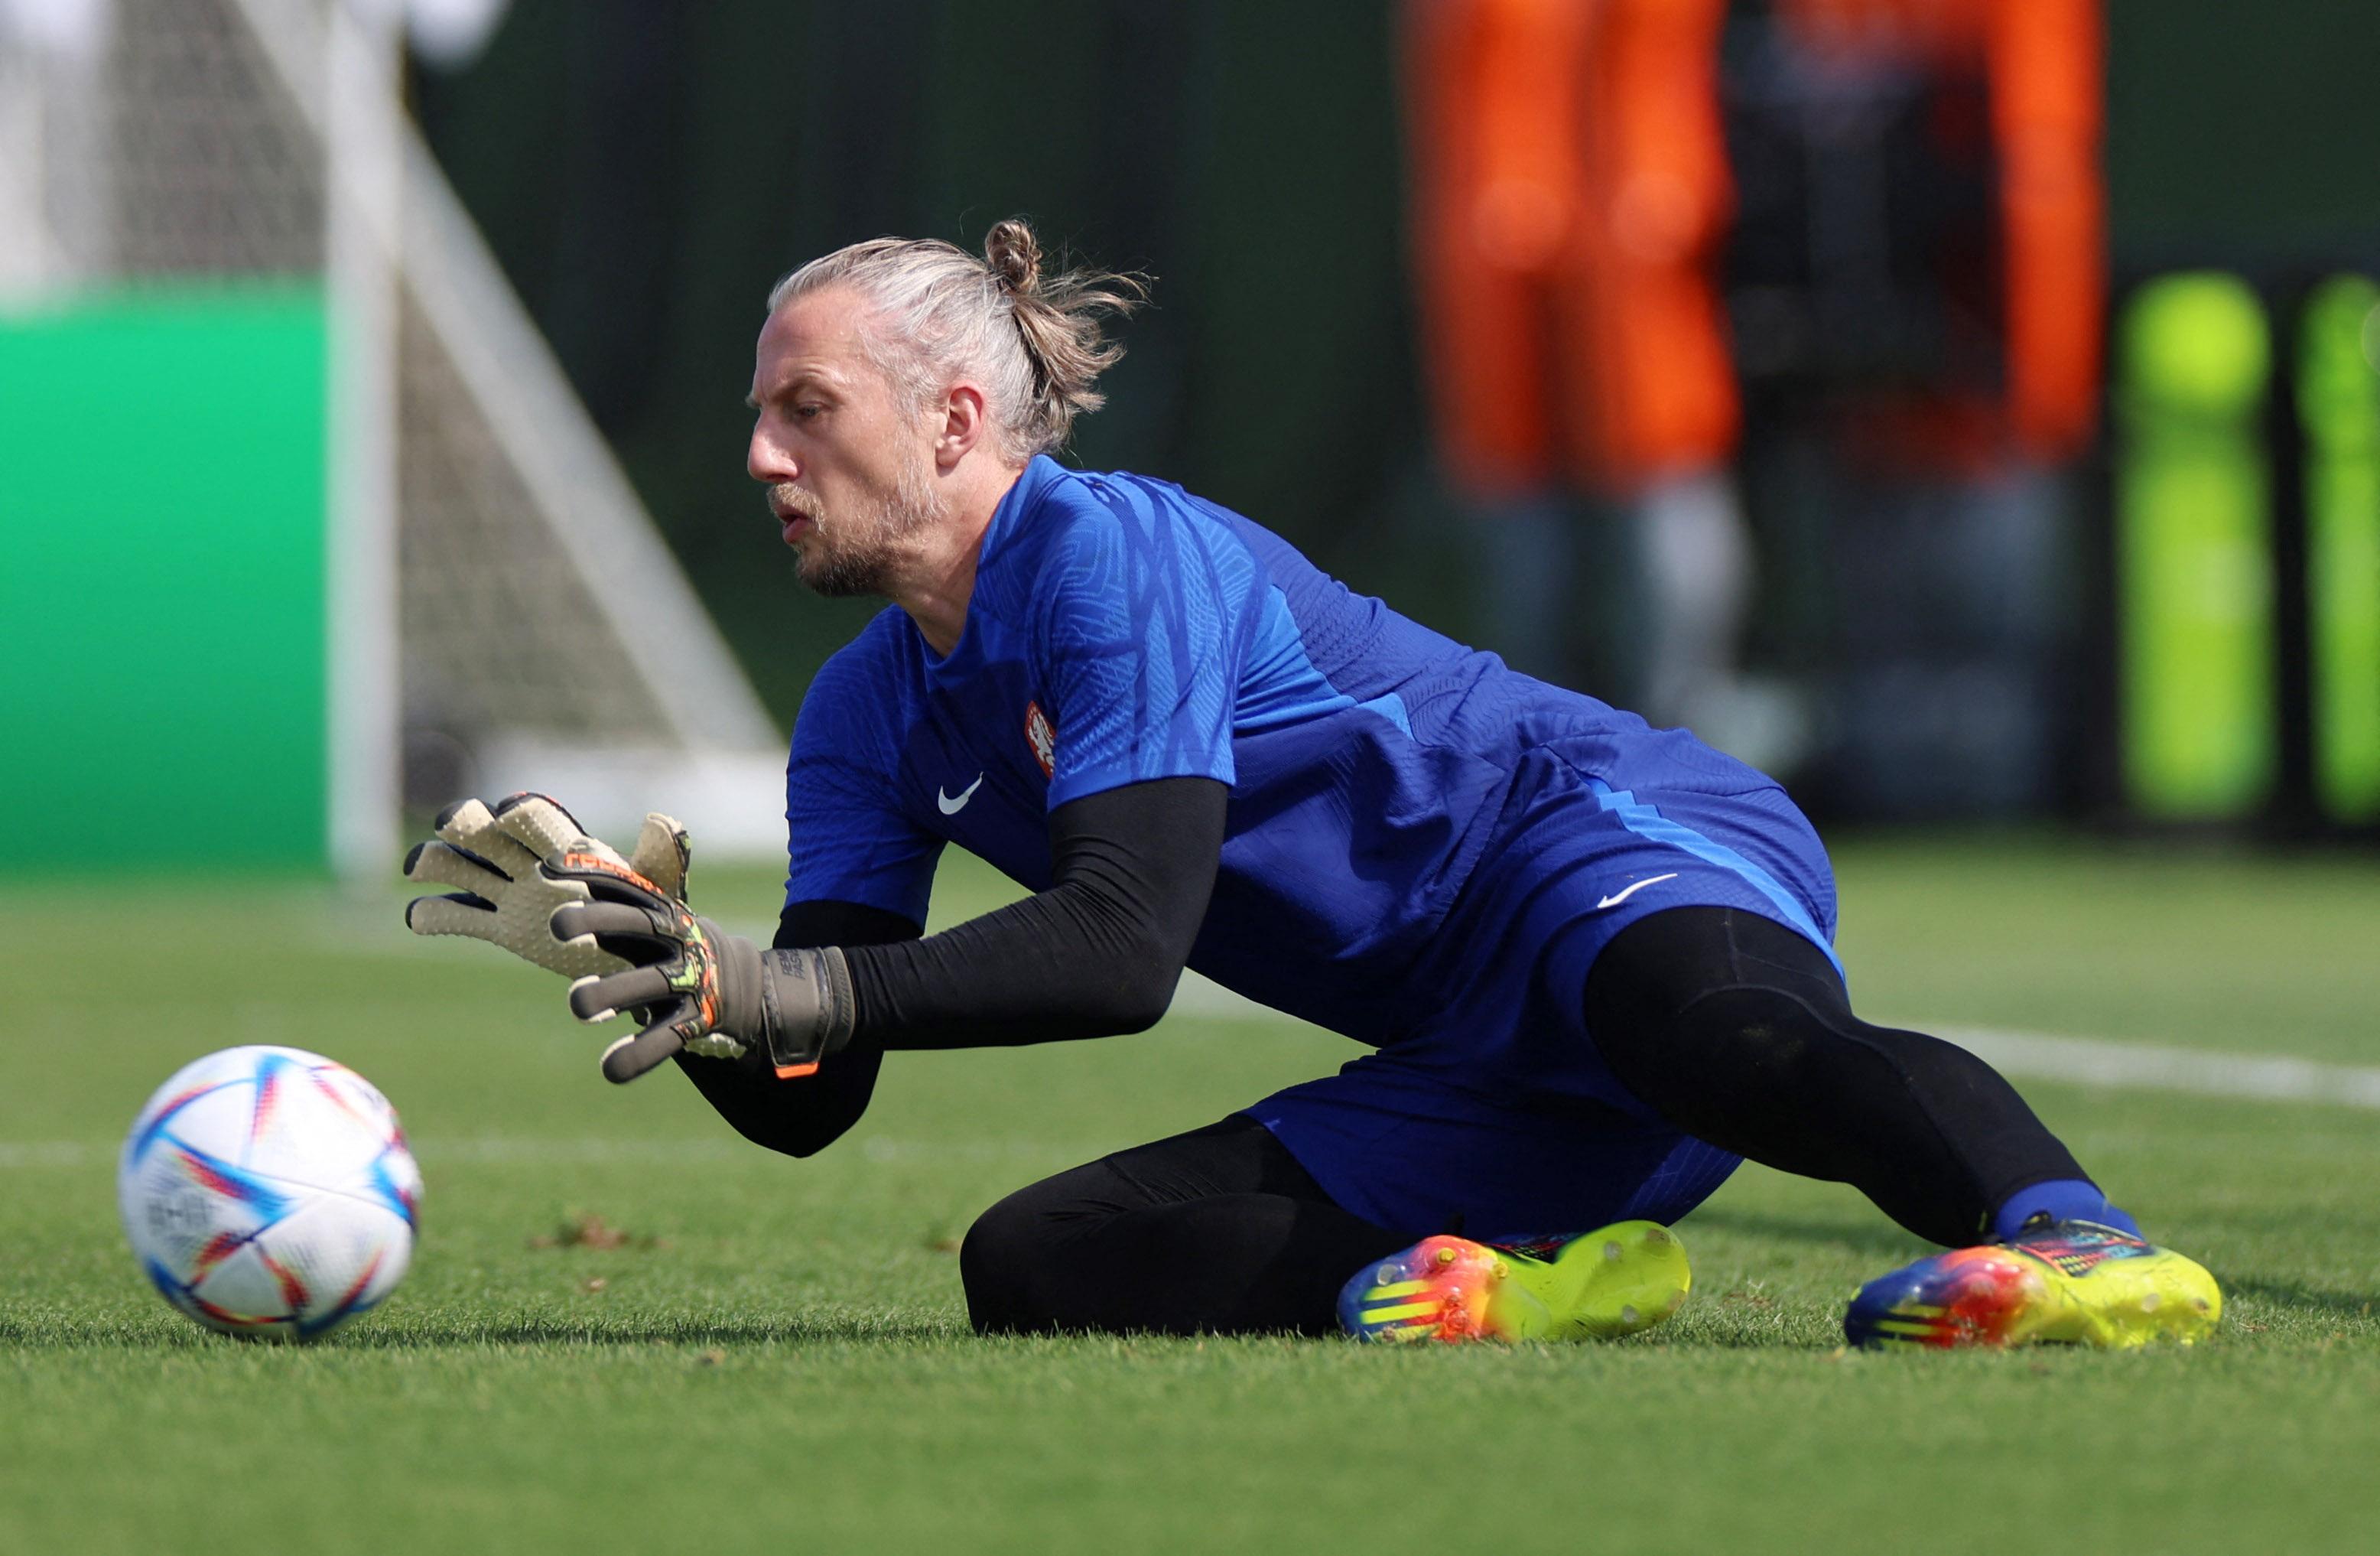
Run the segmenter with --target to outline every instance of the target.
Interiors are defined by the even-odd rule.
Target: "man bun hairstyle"
[[[1038,281],[1041,254],[1039,244],[1028,223],[1021,218],[1008,218],[994,224],[987,234],[984,244],[985,261],[1004,289],[1014,295],[1030,296]]]
[[[1148,300],[1148,280],[1135,274],[1077,268],[1045,277],[1042,248],[1026,220],[1009,217],[991,225],[979,259],[943,240],[881,237],[852,245],[808,262],[779,282],[769,297],[770,312],[802,296],[833,286],[849,286],[868,303],[880,328],[861,333],[864,348],[897,391],[921,407],[932,404],[959,378],[972,378],[986,388],[996,448],[1005,461],[1018,465],[1065,444],[1075,419],[1105,403],[1095,386],[1099,375],[1123,355],[1123,346],[1105,337],[1103,320],[1127,315]]]

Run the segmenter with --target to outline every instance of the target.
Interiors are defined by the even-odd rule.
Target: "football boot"
[[[2053,1223],[2041,1217],[2007,1241],[1935,1254],[1867,1283],[1852,1299],[1843,1322],[1847,1340],[1854,1346],[1904,1345],[1935,1348],[2055,1343],[2129,1349],[2166,1339],[2188,1345],[2212,1331],[2221,1317],[2221,1293],[2210,1272],[2192,1259],[2112,1228],[2076,1220]]]
[[[1632,1220],[1558,1242],[1508,1247],[1449,1234],[1435,1235],[1359,1270],[1342,1290],[1338,1308],[1342,1328],[1356,1338],[1379,1341],[1576,1340],[1627,1335],[1666,1320],[1684,1303],[1691,1282],[1686,1256],[1673,1233],[1652,1222]]]

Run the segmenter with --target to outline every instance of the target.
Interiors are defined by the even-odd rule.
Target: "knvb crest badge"
[[[1028,703],[1025,723],[1025,734],[1046,779],[1054,775],[1054,728],[1036,700]]]

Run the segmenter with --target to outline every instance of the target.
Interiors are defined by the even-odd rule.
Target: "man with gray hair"
[[[1345,590],[1259,525],[1163,481],[1069,469],[1052,459],[1117,350],[1100,325],[1143,295],[1132,277],[1043,273],[1030,228],[1003,221],[978,257],[943,243],[880,238],[817,259],[778,285],[757,347],[747,465],[813,589],[892,602],[820,672],[799,715],[789,768],[790,881],[775,946],[763,951],[686,909],[682,837],[657,821],[625,861],[540,796],[456,808],[407,869],[468,889],[408,912],[420,931],[476,933],[577,978],[569,1001],[585,1020],[637,1011],[642,1028],[605,1052],[605,1074],[625,1081],[671,1057],[739,1132],[796,1157],[825,1148],[862,1114],[887,1052],[1095,1038],[1156,1023],[1186,964],[1247,996],[1349,1036],[1374,1052],[1205,1128],[1111,1156],[1018,1191],[982,1215],[961,1254],[971,1317],[985,1331],[1327,1331],[1400,1340],[1622,1334],[1665,1319],[1687,1295],[1685,1258],[1669,1230],[1745,1159],[1857,1185],[1903,1227],[1953,1249],[1869,1283],[1845,1319],[1855,1343],[2193,1340],[2216,1321],[2220,1295],[2203,1268],[2145,1242],[2001,1077],[1953,1045],[1855,1017],[1831,945],[1835,889],[1818,839],[1775,783],[1692,737],[1519,674]],[[921,933],[938,854],[954,841],[1031,889],[1026,899],[929,938]]]

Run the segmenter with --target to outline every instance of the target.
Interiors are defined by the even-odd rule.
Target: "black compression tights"
[[[1587,1028],[1615,1076],[1673,1125],[1709,1143],[1783,1172],[1853,1185],[1906,1230],[1949,1246],[1976,1241],[2004,1199],[2028,1185],[2086,1175],[2000,1075],[1972,1053],[1929,1036],[1872,1026],[1852,1015],[1839,975],[1810,941],[1771,920],[1733,909],[1695,907],[1654,914],[1621,932],[1597,958],[1586,985]]]
[[[981,1331],[1134,1331],[1176,1333],[1284,1331],[1320,1333],[1333,1329],[1337,1291],[1355,1269],[1411,1243],[1414,1237],[1378,1227],[1338,1207],[1261,1124],[1236,1114],[1213,1125],[1102,1159],[1020,1189],[982,1214],[965,1239],[960,1258],[972,1322]]]
[[[1974,1241],[2001,1200],[2027,1185],[2085,1174],[2005,1081],[1975,1056],[1930,1037],[1873,1027],[1852,1015],[1839,977],[1809,941],[1767,919],[1728,908],[1679,908],[1649,917],[1621,932],[1597,958],[1585,991],[1587,1027],[1616,1076],[1676,1127],[1780,1171],[1854,1185],[1910,1232],[1946,1246]],[[1327,1331],[1333,1328],[1336,1293],[1353,1271],[1412,1242],[1415,1234],[1379,1228],[1338,1207],[1260,1124],[1238,1115],[1210,1127],[1118,1154],[1026,1187],[988,1210],[966,1236],[961,1261],[973,1323],[981,1331]]]

